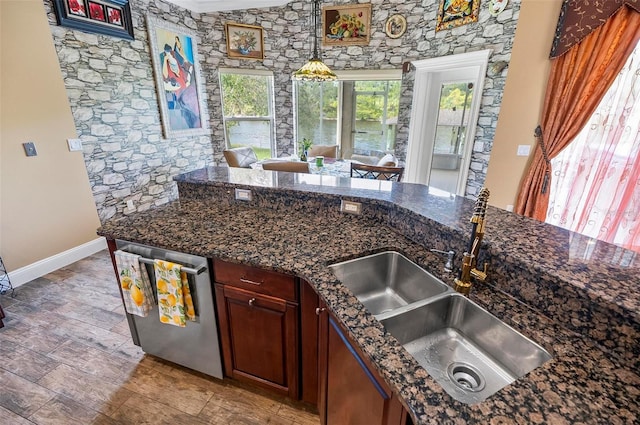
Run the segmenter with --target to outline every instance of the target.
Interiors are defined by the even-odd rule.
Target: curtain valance
[[[552,59],[560,56],[567,52],[570,48],[582,40],[593,31],[602,25],[622,7],[627,6],[632,8],[640,13],[640,0],[564,0],[554,39],[550,56]]]

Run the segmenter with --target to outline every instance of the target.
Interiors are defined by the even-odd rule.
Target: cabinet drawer
[[[287,300],[297,302],[298,298],[296,281],[294,276],[287,275],[244,265],[226,262],[220,260],[214,259],[214,269],[215,281],[221,283]]]

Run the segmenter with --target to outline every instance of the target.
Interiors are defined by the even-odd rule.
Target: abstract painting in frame
[[[444,30],[478,21],[478,17],[480,2],[480,0],[440,0],[437,18],[436,31]]]
[[[237,58],[262,60],[264,56],[263,28],[259,26],[248,25],[230,22],[225,25],[226,30],[227,48],[227,53],[230,58]]]
[[[205,103],[202,86],[202,81],[197,54],[197,37],[196,32],[165,21],[147,15],[147,22],[153,66],[160,106],[160,112],[165,138],[204,134],[208,133],[205,124]]]
[[[371,4],[366,4],[335,6],[323,6],[322,11],[322,42],[325,46],[348,45],[368,45],[370,40]]]
[[[112,36],[132,40],[134,39],[133,28],[129,0],[53,0],[54,9],[58,25],[87,32]]]

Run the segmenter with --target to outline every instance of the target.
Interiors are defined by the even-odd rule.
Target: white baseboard
[[[60,253],[15,270],[8,273],[13,287],[18,287],[30,281],[45,275],[100,251],[107,248],[106,240],[103,236],[91,241]]]

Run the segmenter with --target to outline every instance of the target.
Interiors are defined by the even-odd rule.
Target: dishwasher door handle
[[[193,268],[187,267],[182,266],[180,270],[188,274],[194,275],[198,275],[206,271],[208,267],[204,266],[201,266],[197,268]],[[154,265],[154,260],[148,258],[140,257],[139,260],[142,263],[153,265]]]

